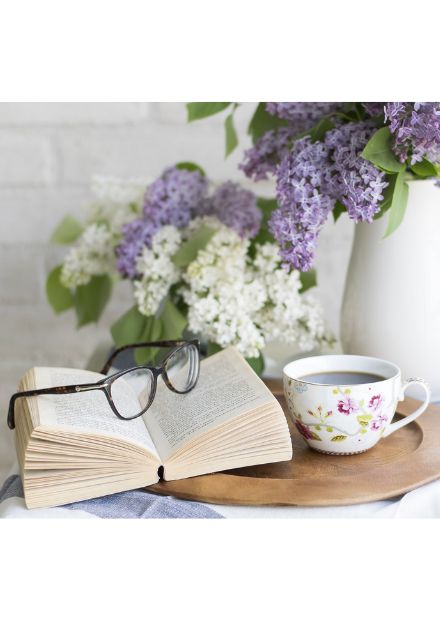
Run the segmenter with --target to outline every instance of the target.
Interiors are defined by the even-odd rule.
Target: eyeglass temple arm
[[[14,393],[10,399],[7,418],[8,427],[11,429],[15,429],[15,403],[18,398],[52,394],[70,394],[78,392],[91,390],[99,388],[99,384],[94,383],[92,384],[86,384],[70,385],[55,387],[38,389]]]
[[[113,361],[119,354],[125,350],[132,348],[134,349],[138,348],[153,347],[171,347],[183,345],[187,344],[192,343],[199,346],[199,342],[196,338],[196,340],[172,340],[158,341],[129,344],[120,347],[114,350],[103,367],[100,372],[102,374],[106,374],[109,370]]]

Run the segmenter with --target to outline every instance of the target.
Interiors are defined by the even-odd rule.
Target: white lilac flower
[[[64,286],[68,288],[75,288],[81,285],[85,285],[91,280],[92,276],[111,273],[114,271],[113,237],[105,225],[91,224],[84,232],[75,246],[71,248],[64,261],[61,274],[61,281]]]
[[[136,263],[136,268],[140,278],[134,281],[134,296],[140,312],[145,315],[150,316],[156,313],[162,301],[168,293],[171,286],[178,282],[181,276],[181,271],[174,265],[172,258],[178,249],[182,239],[182,235],[176,227],[168,225],[163,227],[153,236],[151,248],[145,246]]]
[[[186,286],[182,288],[181,292],[188,307],[188,326],[190,330],[223,347],[234,344],[241,353],[248,357],[256,357],[264,345],[264,337],[251,317],[265,301],[264,290],[259,282],[252,280],[252,274],[247,268],[247,254],[249,242],[243,239],[233,230],[221,225],[204,250],[199,251],[197,257],[188,267],[183,276]]]
[[[109,204],[115,204],[119,205],[123,204],[136,203],[142,200],[145,189],[146,180],[133,178],[131,179],[122,179],[114,177],[98,175],[92,176],[91,186],[92,192],[98,201]]]
[[[92,179],[91,187],[95,200],[92,204],[87,207],[87,222],[105,222],[113,233],[121,236],[124,225],[132,221],[141,211],[145,182],[139,179],[133,179],[123,180],[118,178],[95,175]]]
[[[241,239],[234,231],[220,224],[218,230],[206,247],[188,267],[183,276],[185,286],[179,291],[188,307],[188,326],[191,331],[223,347],[234,344],[245,357],[256,357],[267,341],[282,338],[285,342],[298,345],[301,350],[310,350],[325,338],[322,307],[310,297],[300,294],[301,284],[298,271],[287,271],[281,267],[277,244],[257,245],[255,258],[251,260],[248,254],[249,242]]]
[[[256,278],[261,280],[264,284],[266,292],[266,303],[254,319],[261,328],[267,341],[282,339],[287,343],[297,344],[302,351],[310,350],[325,337],[325,331],[322,307],[309,295],[300,294],[301,284],[298,271],[292,270],[287,271],[280,267],[280,261],[277,245],[268,243],[257,247],[256,257],[254,263]]]

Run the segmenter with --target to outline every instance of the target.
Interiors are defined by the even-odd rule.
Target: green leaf
[[[184,161],[185,162],[180,162],[176,164],[176,168],[182,170],[187,170],[191,172],[193,172],[197,171],[204,177],[206,177],[206,173],[205,173],[204,169],[197,164],[192,162],[188,162]]]
[[[382,217],[386,211],[390,208],[393,196],[397,175],[388,175],[387,177],[388,185],[385,189],[383,193],[384,198],[381,204],[378,212],[374,215],[374,221]]]
[[[269,199],[261,197],[257,197],[257,205],[262,212],[262,220],[259,232],[251,241],[251,249],[255,249],[255,244],[263,244],[267,242],[273,242],[274,239],[268,228],[268,223],[270,219],[272,213],[278,206],[276,199]]]
[[[303,293],[309,289],[317,285],[317,281],[316,270],[313,268],[307,272],[300,272],[300,279],[302,286],[299,293]]]
[[[182,244],[177,252],[173,257],[173,261],[176,267],[183,268],[187,267],[191,262],[195,260],[199,251],[205,248],[215,233],[215,230],[206,226],[199,227],[188,240]]]
[[[323,140],[327,132],[335,127],[333,122],[328,118],[322,118],[312,129],[310,132],[310,135],[312,142],[321,141]]]
[[[411,170],[418,176],[423,178],[428,177],[438,177],[438,171],[436,166],[424,158],[421,162],[418,162],[410,166]]]
[[[405,164],[400,162],[393,153],[391,146],[391,134],[388,127],[382,127],[375,132],[365,147],[361,155],[366,159],[385,172],[397,173],[405,170]]]
[[[111,278],[107,275],[102,275],[98,276],[93,276],[88,284],[77,287],[73,295],[73,299],[77,318],[77,326],[78,328],[89,323],[97,322],[103,311],[110,297],[112,286]]]
[[[120,347],[125,345],[157,340],[163,337],[162,332],[162,320],[153,316],[146,316],[140,313],[137,306],[133,306],[114,323],[111,328],[111,333],[116,347]],[[152,360],[159,348],[141,348],[134,351],[134,357],[137,364],[144,364]],[[171,339],[175,337],[168,337]]]
[[[262,102],[258,104],[258,105],[248,127],[248,134],[251,136],[254,143],[265,133],[270,130],[288,125],[288,121],[279,118],[270,114],[266,110],[266,104]]]
[[[345,435],[337,435],[329,439],[333,442],[340,442],[346,440],[347,436]]]
[[[256,374],[260,375],[263,373],[264,369],[264,359],[261,353],[259,353],[259,356],[254,358],[245,358],[248,363],[252,368]]]
[[[372,418],[372,415],[361,415],[357,416],[358,423],[363,427],[367,427],[369,422]]]
[[[227,157],[236,148],[238,144],[238,140],[236,131],[234,126],[233,111],[225,118],[225,142],[226,140],[225,149],[225,156]]]
[[[160,339],[162,335],[162,321],[154,316],[149,316],[145,318],[144,329],[138,341],[141,342],[147,342],[156,341]],[[134,351],[134,357],[137,364],[140,365],[146,364],[153,360],[159,348],[149,347],[146,348],[139,348]]]
[[[405,173],[403,172],[397,175],[394,186],[394,190],[390,207],[387,227],[384,238],[388,237],[392,233],[398,228],[402,221],[406,210],[408,198],[408,185],[405,180]]]
[[[72,307],[73,307],[73,298],[70,290],[63,285],[60,280],[61,271],[63,270],[61,265],[53,269],[48,276],[46,284],[46,292],[48,300],[54,311],[58,314]]]
[[[207,347],[207,356],[211,356],[222,350],[222,347],[216,343],[212,342],[208,342]]]
[[[309,428],[309,432],[311,435],[313,440],[321,441],[322,440],[321,437]]]
[[[208,117],[218,113],[224,110],[230,106],[231,102],[190,102],[186,104],[188,116],[188,122]]]
[[[345,206],[340,202],[336,200],[335,206],[332,212],[335,224],[343,212],[347,211],[346,210]]]
[[[144,331],[147,318],[139,311],[137,306],[135,305],[125,313],[112,325],[111,330],[112,338],[117,348],[125,345],[136,343],[140,341]]]
[[[276,209],[278,206],[277,200],[268,198],[261,197],[257,197],[257,205],[261,210],[263,214],[263,220],[267,222],[269,219],[274,209]]]
[[[160,317],[162,324],[162,338],[168,340],[180,339],[187,324],[187,319],[179,310],[170,298],[168,296],[163,304],[163,308]]]
[[[81,235],[83,231],[83,227],[77,220],[70,216],[66,215],[59,224],[56,228],[52,235],[51,242],[63,245],[67,245],[73,243]]]

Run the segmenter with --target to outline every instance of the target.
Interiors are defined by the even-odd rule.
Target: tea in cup
[[[295,360],[286,365],[283,370],[283,380],[284,392],[289,412],[298,430],[310,447],[322,453],[348,455],[364,452],[372,447],[380,440],[413,421],[425,411],[429,404],[431,396],[429,385],[422,378],[411,378],[402,382],[400,369],[392,363],[378,358],[350,355],[322,355]],[[393,423],[397,402],[404,399],[404,392],[409,386],[416,384],[421,385],[425,392],[425,399],[422,405],[412,414]]]

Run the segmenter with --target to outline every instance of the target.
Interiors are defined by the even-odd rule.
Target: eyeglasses
[[[188,393],[196,386],[200,369],[200,348],[198,339],[188,341],[162,341],[131,344],[115,349],[100,372],[107,375],[112,363],[121,352],[131,349],[144,348],[173,348],[158,367],[146,365],[132,367],[106,377],[95,383],[61,386],[18,392],[11,396],[8,412],[8,425],[10,429],[15,429],[15,403],[18,398],[52,394],[57,395],[70,394],[96,390],[103,391],[113,412],[119,419],[132,420],[144,414],[152,404],[156,393],[158,377],[162,377],[168,389],[175,393],[182,394]]]

